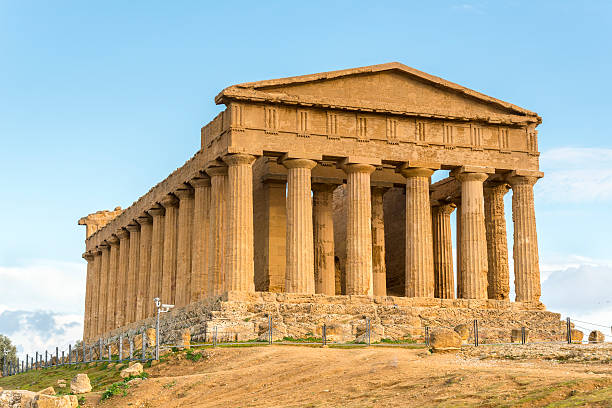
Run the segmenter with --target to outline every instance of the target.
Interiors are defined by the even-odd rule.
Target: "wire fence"
[[[241,331],[234,331],[229,327],[207,326],[205,330],[197,336],[199,341],[191,341],[190,337],[179,342],[165,341],[157,323],[155,330],[144,327],[139,332],[98,341],[92,344],[79,344],[60,351],[58,346],[51,352],[37,353],[33,356],[26,355],[25,359],[12,361],[3,358],[2,376],[10,376],[34,370],[42,370],[59,367],[93,363],[122,363],[136,361],[145,362],[159,359],[160,353],[171,349],[186,348],[257,345],[293,345],[339,347],[431,347],[432,333],[441,329],[453,330],[458,333],[464,344],[473,346],[510,344],[515,345],[544,344],[597,344],[612,340],[612,335],[603,333],[600,329],[606,328],[612,330],[611,326],[566,318],[565,329],[554,333],[547,333],[521,326],[510,324],[506,327],[488,327],[477,319],[454,326],[428,325],[415,327],[403,326],[403,336],[383,337],[380,333],[380,325],[373,327],[369,318],[353,332],[347,334],[342,324],[324,323],[314,332],[305,332],[295,336],[287,336],[285,330],[278,327],[272,317],[268,317],[267,325],[254,340]],[[585,339],[582,330],[591,335]],[[593,335],[597,329],[598,336]]]

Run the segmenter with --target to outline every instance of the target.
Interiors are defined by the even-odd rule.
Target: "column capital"
[[[122,228],[120,228],[117,232],[116,234],[119,239],[122,240],[128,238],[129,238],[129,233],[126,229]]]
[[[184,184],[179,189],[174,192],[174,195],[179,198],[179,200],[189,199],[189,198],[193,197],[194,192],[193,188],[190,185]]]
[[[421,167],[412,167],[410,168],[404,168],[400,169],[400,173],[406,178],[411,177],[430,177],[433,175],[434,171],[433,169]]]
[[[189,183],[194,189],[205,187],[209,187],[211,186],[211,182],[209,177],[198,177],[200,178],[195,178],[190,180]]]
[[[126,228],[130,233],[137,232],[140,230],[140,225],[134,222],[127,225]]]
[[[469,181],[478,181],[483,182],[488,179],[488,175],[487,173],[475,172],[474,173],[468,172],[460,172],[456,173],[454,172],[450,174],[460,182]]]
[[[119,244],[119,239],[117,235],[111,235],[111,237],[105,241],[112,247],[113,246],[118,246]]]
[[[354,173],[364,173],[369,174],[373,173],[376,169],[374,165],[362,163],[355,163],[351,164],[347,164],[343,165],[343,169],[347,174]]]
[[[97,256],[101,255],[102,251],[101,245],[99,245],[95,247],[93,251],[92,249],[93,254]]]
[[[137,221],[141,226],[143,225],[152,224],[152,217],[148,214],[146,212],[142,215],[137,217]]]
[[[510,187],[507,181],[503,180],[493,180],[489,179],[484,182],[484,188],[487,189],[498,189],[504,190],[504,193],[509,190]]]
[[[150,216],[154,217],[158,216],[162,216],[165,214],[165,210],[164,207],[158,204],[156,206],[151,208],[152,209],[147,210],[147,212]]]
[[[511,186],[522,185],[527,185],[532,186],[543,176],[531,175],[520,175],[515,172],[511,172],[506,178],[506,179]]]
[[[92,251],[88,251],[82,254],[82,258],[86,260],[87,262],[91,262],[94,258],[94,253],[93,255]]]
[[[211,178],[217,176],[226,176],[228,171],[228,170],[227,166],[222,162],[216,161],[211,163],[207,166],[205,171]]]
[[[309,159],[286,159],[281,162],[283,166],[284,166],[288,169],[296,168],[300,168],[313,169],[317,164],[317,162]]]
[[[239,153],[234,154],[229,154],[222,157],[222,159],[228,166],[245,165],[250,165],[256,160],[255,156],[249,154]]]
[[[457,206],[455,203],[449,202],[442,202],[436,201],[431,203],[432,209],[432,211],[440,213],[447,215],[449,215],[454,211]]]
[[[172,194],[168,194],[160,200],[160,204],[165,208],[176,207],[178,206],[179,200]]]
[[[110,245],[108,241],[109,240],[106,240],[104,241],[98,245],[100,251],[101,253],[104,249],[105,250],[109,249]]]

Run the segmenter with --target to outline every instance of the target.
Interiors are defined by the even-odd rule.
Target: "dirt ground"
[[[609,361],[590,361],[588,350],[583,361],[569,361],[548,360],[545,351],[536,358],[492,353],[483,348],[476,353],[468,349],[458,354],[430,354],[426,349],[407,349],[391,347],[344,349],[296,346],[268,346],[241,348],[221,348],[196,351],[204,356],[197,362],[186,359],[184,353],[173,353],[167,360],[147,370],[152,377],[132,386],[126,396],[115,396],[95,406],[140,408],[167,407],[417,407],[498,406],[612,406],[612,366]]]

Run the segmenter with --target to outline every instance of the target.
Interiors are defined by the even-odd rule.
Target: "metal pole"
[[[39,354],[40,353],[36,352],[35,365],[35,369],[38,369],[39,365]]]
[[[567,338],[567,343],[570,344],[572,343],[571,332],[571,322],[569,317],[567,317],[566,320]]]
[[[273,323],[272,316],[269,316],[269,344],[272,344],[273,334],[273,329],[272,327]]]
[[[213,336],[213,347],[216,347],[217,337],[217,328],[215,325]]]
[[[523,346],[526,342],[526,334],[525,327],[521,327],[521,344],[523,344]]]
[[[111,362],[112,360],[111,350],[111,346],[112,345],[108,344],[108,362]]]
[[[142,361],[145,361],[146,357],[146,350],[148,339],[147,341],[146,330],[143,326],[142,335],[142,350],[141,348],[142,356]]]
[[[102,361],[103,357],[102,343],[102,339],[100,337],[99,339],[99,348],[98,361]]]
[[[367,343],[369,347],[371,344],[371,322],[369,318],[367,320]]]
[[[324,322],[322,333],[322,345],[325,346],[326,344],[326,325]]]
[[[155,352],[156,360],[159,360],[159,350],[160,338],[159,340],[160,333],[159,324],[160,314],[160,310],[159,306],[157,310],[156,325],[156,348]]]
[[[478,322],[476,318],[474,321],[474,345],[477,346],[479,345],[478,334]]]
[[[425,343],[428,348],[429,346],[429,326],[425,326]]]
[[[119,338],[119,345],[118,349],[119,349],[118,361],[121,362],[123,359],[123,335],[120,335]]]
[[[133,360],[133,356],[134,346],[133,338],[129,338],[129,361],[131,361]]]
[[[45,368],[47,368],[48,364],[48,353],[49,352],[45,351]]]
[[[68,353],[68,364],[71,365],[72,363],[72,351],[71,344],[69,344]]]
[[[56,358],[55,365],[56,367],[59,366],[59,349],[60,348],[56,347]]]
[[[62,352],[61,361],[60,365],[63,366],[65,363],[65,353],[63,349]]]

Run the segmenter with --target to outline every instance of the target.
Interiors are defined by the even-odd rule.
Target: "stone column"
[[[139,252],[137,293],[136,314],[135,320],[138,321],[150,316],[150,311],[154,296],[151,286],[151,261],[152,249],[153,221],[152,217],[145,213],[141,216],[139,216],[137,220],[140,225]]]
[[[129,232],[129,250],[127,291],[126,324],[134,322],[138,319],[138,306],[141,301],[139,298],[139,287],[143,285],[140,281],[140,272],[139,268],[140,254],[140,233],[141,235],[140,225],[134,222],[127,225],[127,229]]]
[[[228,166],[227,215],[227,232],[224,258],[225,260],[226,290],[231,291],[254,292],[254,263],[253,218],[253,184],[252,165],[255,160],[254,156],[246,154],[229,154],[222,159]]]
[[[434,260],[434,295],[436,298],[451,299],[455,298],[452,246],[452,238],[450,216],[455,209],[455,205],[451,203],[436,203],[439,204],[432,207],[433,256]]]
[[[120,241],[119,252],[119,260],[117,284],[117,298],[115,306],[115,312],[116,318],[115,323],[116,327],[124,326],[127,322],[126,318],[129,313],[127,297],[128,297],[128,277],[130,242],[129,231],[122,229],[118,231],[117,235]]]
[[[108,303],[109,295],[108,296],[110,277],[110,246],[106,241],[99,246],[101,251],[100,266],[100,286],[99,291],[98,316],[97,331],[99,336],[103,335],[107,330]]]
[[[372,256],[371,192],[370,181],[370,175],[375,170],[374,166],[367,164],[348,164],[343,167],[347,175],[347,194],[346,198],[347,212],[347,247],[346,270],[346,294],[351,295],[373,295]]]
[[[92,306],[91,310],[93,318],[92,325],[92,338],[94,338],[100,334],[100,330],[98,325],[100,313],[101,313],[100,300],[103,298],[104,294],[100,295],[102,275],[101,273],[102,255],[102,250],[97,246],[93,252],[94,254],[94,288],[92,294]]]
[[[82,256],[87,262],[86,285],[84,321],[83,338],[83,342],[89,342],[91,337],[92,317],[92,303],[93,281],[93,268],[94,270],[93,263],[94,257],[92,253],[86,251]]]
[[[484,207],[488,262],[488,299],[507,300],[509,296],[509,275],[508,256],[504,202],[504,195],[509,191],[509,186],[504,182],[484,182]]]
[[[486,173],[476,172],[457,172],[453,175],[461,182],[461,196],[462,200],[461,211],[461,264],[459,268],[461,269],[463,297],[470,299],[487,299],[487,279],[488,271],[487,250],[484,215],[483,183],[488,177]]]
[[[227,176],[227,167],[223,166],[208,167],[206,171],[211,179],[211,198],[209,214],[209,225],[210,229],[209,240],[208,285],[208,296],[217,296],[223,293],[225,289],[224,260],[224,255],[226,212]]]
[[[191,273],[192,250],[193,222],[194,192],[190,186],[185,185],[186,188],[177,190],[174,194],[179,198],[178,217],[177,250],[176,294],[175,303],[177,307],[187,305],[190,301]]]
[[[197,178],[190,181],[190,183],[194,189],[194,201],[192,249],[192,266],[191,271],[190,302],[198,301],[204,299],[208,293],[208,243],[210,231],[209,226],[209,213],[211,193],[211,183],[209,178]]]
[[[337,186],[333,184],[322,184],[318,183],[312,185],[313,197],[313,228],[314,250],[314,265],[315,293],[318,293],[332,296],[335,295],[335,276],[334,253],[333,209],[333,191]]]
[[[108,288],[106,295],[107,304],[106,327],[106,332],[107,332],[116,328],[116,306],[119,292],[118,287],[120,284],[118,280],[119,260],[119,239],[114,235],[107,241],[110,245],[109,272]]]
[[[162,279],[163,259],[164,247],[165,211],[163,207],[157,206],[147,211],[152,217],[152,232],[151,255],[151,261],[149,283],[149,298],[146,304],[147,316],[155,316],[155,306],[152,298],[161,298],[162,294]]]
[[[161,301],[164,303],[175,304],[176,298],[176,279],[177,257],[178,204],[178,199],[174,196],[169,194],[162,199],[161,204],[165,207],[164,227],[163,261],[162,272]]]
[[[373,295],[376,296],[387,296],[386,283],[385,245],[384,211],[383,200],[384,194],[389,188],[376,186],[371,188],[371,203],[372,209],[371,213],[372,247]]]
[[[434,278],[432,232],[429,192],[430,180],[433,170],[425,168],[411,168],[402,170],[402,174],[406,179],[406,297],[434,297]]]
[[[456,207],[456,236],[455,240],[456,244],[456,263],[457,269],[456,274],[457,298],[464,298],[463,291],[463,280],[461,266],[461,227],[461,201],[460,199],[455,203]]]
[[[291,293],[300,293],[311,294],[315,293],[314,272],[314,259],[311,186],[311,170],[316,166],[316,162],[308,159],[290,159],[283,161],[283,165],[288,169],[287,188],[287,229],[285,291]]]
[[[513,193],[512,198],[512,205],[514,229],[514,244],[513,251],[516,297],[516,302],[538,302],[541,294],[538,249],[534,202],[533,187],[539,177],[523,176],[512,174],[508,179],[511,185]]]

